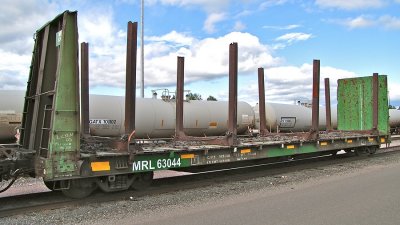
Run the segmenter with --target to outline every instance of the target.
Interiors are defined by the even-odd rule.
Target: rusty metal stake
[[[125,106],[125,133],[129,135],[135,130],[135,114],[136,92],[136,74],[137,52],[137,22],[131,23],[133,22],[128,22],[127,46],[126,69],[126,83]]]
[[[372,89],[373,95],[373,130],[376,131],[378,130],[378,106],[379,108],[378,101],[378,96],[379,84],[378,73],[373,73],[373,81],[372,85],[373,91]]]
[[[326,113],[326,131],[328,131],[328,132],[332,130],[331,119],[331,109],[330,92],[330,85],[329,78],[325,78],[325,95]]]
[[[312,103],[312,124],[310,132],[310,138],[313,139],[317,139],[319,135],[319,105],[320,77],[320,61],[318,60],[314,60],[313,63],[313,82]]]
[[[237,144],[237,90],[238,68],[238,43],[231,43],[229,47],[229,101],[228,108],[229,106],[228,113],[228,131],[227,135],[228,139],[228,145],[232,146]]]
[[[184,57],[178,57],[177,60],[177,80],[176,101],[176,122],[175,135],[175,139],[181,139],[186,136],[185,135],[183,129],[183,112],[184,92]]]
[[[83,136],[89,135],[90,131],[89,130],[89,65],[88,52],[89,44],[82,41],[81,46],[81,105],[82,109],[81,114],[82,119],[81,123],[82,133]]]
[[[268,132],[266,128],[266,120],[265,101],[265,92],[264,73],[264,68],[258,68],[258,75],[259,95],[259,111],[260,127],[260,131],[259,131],[261,136],[265,135]]]

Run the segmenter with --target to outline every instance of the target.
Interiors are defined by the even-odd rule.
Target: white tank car
[[[391,130],[392,134],[399,134],[400,132],[400,110],[393,109],[389,109],[389,123]]]
[[[220,135],[226,133],[227,115],[227,102],[223,101],[191,101],[185,103],[184,108],[185,113],[184,118],[184,123],[185,131],[188,135],[199,136],[207,136]],[[175,106],[173,102],[165,102],[161,100],[151,99],[142,99],[138,98],[136,107],[137,111],[136,119],[137,137],[145,138],[148,137],[170,137],[174,134],[175,118]],[[90,95],[90,127],[92,135],[105,136],[118,136],[123,133],[124,103],[124,97],[112,96]],[[309,131],[311,124],[311,109],[303,106],[272,103],[266,103],[266,112],[267,128],[275,133],[277,128],[281,131],[287,132],[304,131]],[[23,91],[8,91],[0,90],[0,143],[4,143],[4,140],[14,139],[16,132],[16,127],[20,125],[25,92]],[[244,102],[238,102],[238,134],[242,133],[246,131],[248,126],[254,123],[256,128],[259,128],[259,123],[258,104],[253,108],[248,104]],[[390,127],[395,128],[400,127],[400,110],[389,109],[389,119]],[[321,106],[320,113],[320,130],[325,130],[325,109]],[[336,127],[336,108],[332,107],[332,121],[333,127]]]
[[[184,103],[184,130],[187,135],[196,136],[209,136],[224,135],[227,129],[228,101],[190,101]],[[138,98],[136,101],[136,137],[142,138],[153,137],[157,138],[161,137],[168,138],[173,136],[175,131],[175,101],[165,101],[157,99],[146,99]],[[90,95],[90,134],[100,136],[118,136],[124,133],[124,114],[125,110],[124,101],[124,97],[95,95]],[[237,119],[238,129],[238,133],[244,133],[254,122],[254,113],[252,108],[248,103],[242,102],[238,102],[238,114]]]
[[[312,117],[312,109],[304,106],[297,105],[293,105],[274,103],[266,103],[265,107],[266,109],[266,123],[267,129],[272,132],[276,132],[278,130],[282,132],[294,132],[309,131],[311,127]],[[319,130],[326,130],[326,122],[325,124],[326,117],[325,108],[320,107],[319,114]],[[336,113],[336,108],[333,107],[332,110],[331,121],[334,129],[336,127],[337,122]],[[257,104],[254,108],[256,121],[255,125],[257,130],[259,127],[259,105]]]
[[[16,128],[20,125],[22,116],[22,112],[24,101],[25,91],[0,91],[0,143],[6,143],[11,142],[15,140],[15,135],[17,131]]]

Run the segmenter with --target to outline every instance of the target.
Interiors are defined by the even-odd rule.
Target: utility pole
[[[144,98],[144,0],[141,0],[141,97]]]

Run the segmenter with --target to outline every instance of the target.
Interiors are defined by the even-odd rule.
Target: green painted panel
[[[302,146],[297,146],[293,149],[281,148],[280,147],[268,148],[267,153],[267,157],[276,157],[293,155],[298,154],[310,153],[318,151],[318,149],[312,144],[305,144]]]
[[[48,156],[46,160],[46,165],[51,164],[53,174],[47,173],[44,178],[65,177],[79,175],[78,166],[80,143],[80,118],[78,80],[79,80],[78,65],[78,42],[77,19],[77,12],[67,12],[57,18],[50,24],[55,24],[62,23],[64,28],[56,33],[58,42],[50,44],[58,48],[58,61],[56,77],[51,129],[49,140]]]
[[[338,103],[338,130],[371,130],[373,127],[373,92],[372,90],[373,76],[365,77],[343,79],[338,80],[338,97],[337,95]],[[381,134],[388,134],[389,130],[389,125],[388,121],[389,117],[388,106],[388,98],[387,75],[379,75],[378,78],[379,82],[378,99],[378,129]]]

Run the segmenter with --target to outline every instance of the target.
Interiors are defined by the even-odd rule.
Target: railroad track
[[[88,198],[76,200],[68,198],[63,195],[59,191],[36,193],[24,195],[5,197],[1,198],[0,213],[0,218],[10,216],[48,210],[79,206],[84,205],[114,201],[125,200],[135,200],[142,197],[167,193],[183,190],[199,188],[226,182],[250,180],[256,178],[270,176],[274,177],[278,175],[309,169],[316,169],[326,167],[330,165],[350,163],[356,161],[372,158],[368,155],[364,154],[357,157],[351,154],[340,154],[334,157],[328,155],[303,159],[269,163],[260,163],[255,165],[251,165],[228,169],[222,169],[214,171],[197,173],[188,175],[171,177],[155,179],[152,186],[144,191],[135,191],[131,190],[127,191],[112,193],[105,193],[98,191]],[[390,154],[400,154],[400,146],[394,146],[381,149],[372,157],[384,157]]]

